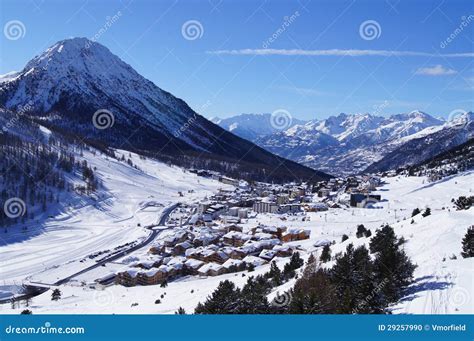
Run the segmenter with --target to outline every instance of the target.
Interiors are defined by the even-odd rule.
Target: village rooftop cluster
[[[255,222],[255,226],[247,227],[259,215],[278,215],[283,222],[290,216],[301,216],[302,221],[306,220],[306,212],[324,211],[342,206],[349,207],[371,208],[381,200],[380,195],[370,194],[381,184],[380,178],[372,176],[337,178],[311,184],[307,183],[271,184],[256,182],[251,184],[245,181],[232,179],[207,171],[194,171],[200,176],[216,178],[231,189],[220,189],[216,194],[192,205],[181,204],[168,218],[167,229],[162,231],[149,249],[146,255],[128,263],[128,269],[102,278],[126,286],[162,284],[182,276],[213,276],[253,269],[280,257],[289,257],[299,248],[297,241],[310,239],[310,231],[300,228],[265,225]]]

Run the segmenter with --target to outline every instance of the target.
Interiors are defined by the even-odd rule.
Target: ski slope
[[[200,177],[176,167],[169,166],[157,161],[141,159],[138,155],[123,151],[115,151],[119,159],[123,155],[131,160],[138,169],[104,155],[95,150],[76,155],[77,160],[86,159],[104,185],[98,192],[96,200],[75,200],[63,206],[68,208],[56,217],[47,219],[38,226],[34,222],[29,224],[28,232],[19,232],[12,228],[8,232],[8,243],[2,243],[0,247],[2,265],[0,269],[1,285],[19,285],[26,280],[38,282],[51,283],[93,263],[87,256],[102,251],[111,250],[124,244],[144,240],[151,231],[144,226],[156,224],[163,209],[172,204],[179,202],[194,202],[226,186],[216,181]],[[183,197],[179,196],[179,191],[183,193]]]

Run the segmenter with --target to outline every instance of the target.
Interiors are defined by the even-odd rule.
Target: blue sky
[[[91,1],[1,0],[0,18],[2,26],[0,74],[21,69],[29,59],[57,41],[71,37],[93,37],[135,68],[140,73],[162,88],[183,99],[198,112],[208,117],[225,117],[241,113],[259,113],[285,109],[295,117],[305,119],[322,118],[342,112],[351,113],[366,112],[378,114],[399,113],[419,109],[436,116],[448,116],[452,110],[474,110],[474,1],[393,1],[310,1],[306,0],[284,1],[223,1],[215,0],[167,1]],[[13,20],[21,22],[19,37],[6,30]],[[105,23],[116,15],[116,20],[108,27]]]

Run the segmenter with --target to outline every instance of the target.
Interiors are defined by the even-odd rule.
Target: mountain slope
[[[40,120],[45,126],[75,135],[82,140],[96,142],[154,156],[177,164],[218,170],[233,175],[259,180],[320,179],[327,175],[275,156],[259,147],[226,131],[193,111],[184,101],[161,89],[140,75],[130,66],[111,53],[106,47],[83,38],[75,38],[58,42],[28,63],[23,70],[0,81],[0,106]]]
[[[465,113],[464,116],[455,121],[447,122],[443,128],[425,136],[413,139],[408,141],[386,155],[380,160],[369,166],[365,171],[372,172],[384,171],[418,164],[430,159],[443,152],[463,144],[474,136],[474,113]]]

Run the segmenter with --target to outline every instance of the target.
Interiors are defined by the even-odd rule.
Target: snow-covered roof
[[[205,264],[201,267],[200,267],[198,271],[205,274],[209,272],[210,271],[220,271],[223,267],[222,265],[215,263],[211,262]]]
[[[263,259],[259,257],[247,255],[242,261],[246,262],[244,263],[252,264],[255,266],[260,266],[266,263],[267,262]]]
[[[238,266],[242,264],[243,262],[244,261],[237,259],[233,259],[231,258],[222,264],[223,267],[227,269],[232,266]]]

